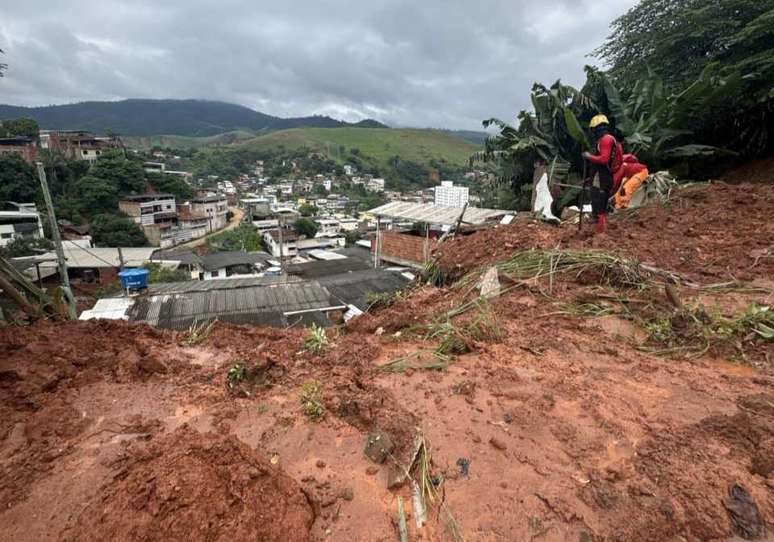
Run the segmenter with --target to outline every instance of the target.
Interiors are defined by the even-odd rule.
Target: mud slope
[[[26,328],[0,328],[0,539],[19,541],[90,540],[398,540],[398,496],[404,500],[410,540],[555,541],[711,541],[770,538],[774,521],[774,348],[753,327],[756,321],[734,315],[774,303],[771,291],[774,199],[765,185],[716,185],[680,190],[667,207],[657,205],[612,218],[611,234],[601,238],[527,221],[454,240],[442,248],[439,261],[449,277],[459,277],[520,250],[555,247],[612,251],[707,284],[735,280],[733,289],[674,287],[670,294],[660,282],[621,285],[592,272],[557,275],[552,280],[513,282],[502,276],[505,294],[447,319],[445,313],[477,298],[473,283],[420,287],[407,296],[338,330],[328,330],[329,345],[318,355],[304,349],[305,332],[218,324],[200,344],[189,346],[185,335],[122,322],[39,322]],[[424,436],[423,467],[409,473],[434,495],[424,527],[418,528],[404,469],[415,456],[416,434]],[[368,439],[377,435],[391,443],[378,464],[363,453]],[[718,336],[704,334],[719,317],[725,325]]]

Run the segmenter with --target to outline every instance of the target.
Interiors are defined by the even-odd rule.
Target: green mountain
[[[0,105],[0,119],[26,117],[35,119],[42,129],[71,129],[86,130],[98,133],[112,132],[124,136],[147,136],[157,134],[196,137],[216,136],[228,132],[239,131],[262,132],[302,127],[385,127],[376,121],[367,120],[352,124],[323,116],[315,116],[295,118],[281,118],[264,114],[242,106],[223,102],[199,100],[168,100],[130,99],[113,102],[88,102],[40,107],[27,107]]]
[[[357,160],[379,166],[394,162],[396,156],[401,161],[415,163],[435,167],[433,163],[456,167],[464,167],[470,155],[480,147],[458,137],[449,131],[425,129],[367,128],[347,128],[306,128],[283,130],[263,135],[239,144],[239,146],[268,151],[282,149],[292,150],[306,148],[320,153],[339,163],[345,163]]]

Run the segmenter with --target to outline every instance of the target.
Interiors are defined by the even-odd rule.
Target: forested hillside
[[[314,116],[295,118],[280,118],[264,114],[243,106],[221,102],[200,100],[168,100],[131,99],[113,102],[88,102],[40,107],[24,107],[0,105],[0,119],[25,117],[35,119],[42,129],[74,129],[133,136],[144,136],[161,134],[203,137],[216,135],[236,130],[247,130],[258,132],[299,127],[384,126],[374,120],[367,120],[353,124],[322,116]]]

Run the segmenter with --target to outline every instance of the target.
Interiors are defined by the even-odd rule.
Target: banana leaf
[[[575,115],[569,108],[564,108],[564,118],[565,124],[570,135],[576,142],[580,144],[583,150],[587,151],[591,150],[591,146],[587,137]]]

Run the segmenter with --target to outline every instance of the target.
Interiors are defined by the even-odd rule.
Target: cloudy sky
[[[0,104],[37,105],[129,98],[199,98],[234,102],[277,116],[324,114],[352,121],[370,116],[392,125],[477,129],[483,119],[494,115],[509,120],[528,104],[532,81],[550,83],[559,78],[574,85],[583,82],[583,64],[595,62],[586,56],[607,36],[609,22],[634,4],[636,0],[283,0],[164,0],[66,0],[5,1],[0,14],[0,46],[9,69],[0,83]]]

